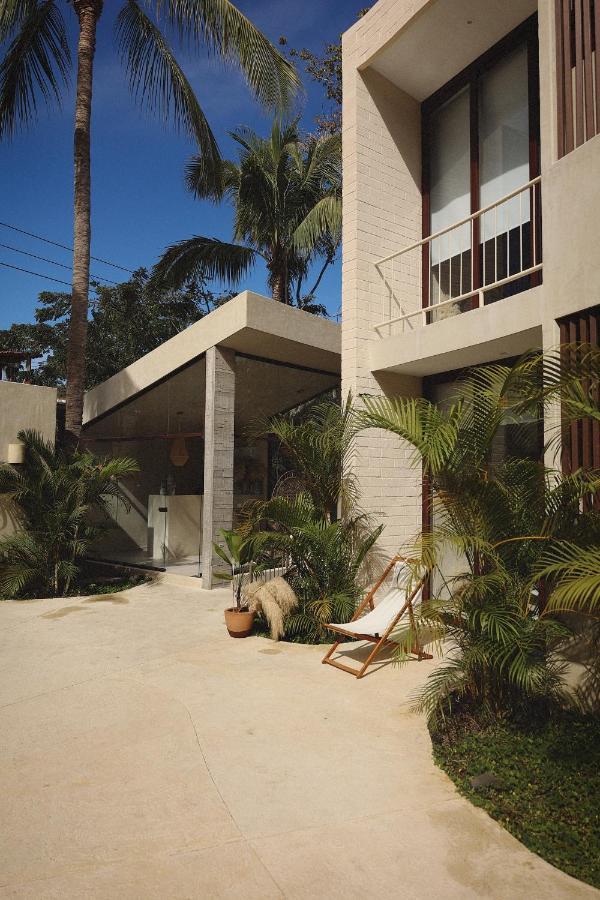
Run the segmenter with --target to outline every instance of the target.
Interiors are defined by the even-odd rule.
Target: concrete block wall
[[[0,381],[0,462],[7,461],[8,445],[17,441],[17,435],[19,431],[28,429],[40,432],[45,439],[55,443],[57,391],[53,388],[6,381]]]
[[[222,567],[223,563],[214,552],[213,542],[223,543],[218,534],[220,529],[231,530],[233,521],[235,380],[235,351],[217,346],[207,349],[206,357],[205,443],[202,557],[202,587],[209,590],[213,585],[213,569]]]
[[[372,327],[385,317],[389,300],[384,283],[374,266],[374,262],[421,237],[421,193],[420,104],[374,71],[361,72],[358,67],[381,39],[382,32],[393,34],[406,18],[406,2],[378,6],[343,37],[343,155],[344,179],[342,366],[342,395],[381,394],[420,393],[420,380],[391,375],[378,379],[369,367],[369,344],[379,339]],[[358,438],[353,467],[359,481],[363,509],[386,526],[380,541],[382,551],[391,554],[418,532],[421,522],[420,470],[413,466],[411,448],[394,435],[370,429]],[[417,297],[420,289],[419,274],[414,270],[411,281],[405,281],[404,291]]]

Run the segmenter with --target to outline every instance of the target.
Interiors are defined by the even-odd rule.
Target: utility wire
[[[46,275],[13,265],[0,261],[0,266],[6,267],[12,269],[30,274],[47,280],[51,280],[60,284],[65,285],[70,288],[72,287],[71,283]]]
[[[73,248],[68,246],[22,229],[8,223],[0,222],[0,226],[11,229],[20,233],[60,248],[73,252]],[[93,256],[91,256],[91,259],[123,271],[133,274],[133,270],[127,268],[104,259]]]
[[[0,242],[0,247],[16,252],[41,261],[55,265],[68,270],[72,272],[72,267],[54,260],[25,251]],[[105,281],[111,284],[115,285],[118,283],[102,276],[91,274],[89,278]]]

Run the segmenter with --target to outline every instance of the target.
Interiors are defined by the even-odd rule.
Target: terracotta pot
[[[254,617],[255,613],[246,609],[239,610],[236,608],[230,608],[225,610],[225,623],[231,637],[238,638],[248,637],[252,632]]]

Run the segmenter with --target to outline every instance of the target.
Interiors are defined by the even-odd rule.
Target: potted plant
[[[220,529],[220,533],[225,543],[225,548],[214,542],[214,552],[227,564],[229,571],[215,574],[216,578],[231,582],[234,606],[225,610],[225,622],[230,636],[238,638],[249,636],[253,630],[254,612],[242,605],[242,596],[243,574],[247,572],[251,573],[261,568],[254,564],[253,555],[256,541],[253,536],[245,537],[233,530]]]

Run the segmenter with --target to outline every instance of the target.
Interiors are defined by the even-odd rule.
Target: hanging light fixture
[[[181,467],[185,466],[189,459],[189,455],[184,435],[180,435],[181,429],[181,419],[178,417],[178,434],[174,439],[171,446],[170,455],[170,460],[173,465],[177,467]],[[179,417],[183,415],[183,411],[178,411],[177,416]]]

